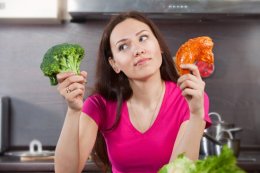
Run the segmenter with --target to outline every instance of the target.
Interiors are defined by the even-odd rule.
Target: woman
[[[179,154],[183,153],[192,160],[198,159],[200,141],[206,122],[210,123],[208,112],[209,102],[204,90],[205,85],[196,66],[192,64],[185,64],[181,68],[190,70],[192,74],[187,74],[179,77],[174,66],[169,50],[158,30],[151,21],[138,12],[128,12],[115,17],[109,22],[104,31],[100,45],[97,66],[97,80],[94,93],[83,102],[83,97],[85,89],[84,85],[87,79],[87,73],[83,70],[79,76],[72,73],[62,73],[57,75],[59,83],[58,90],[65,98],[68,104],[68,109],[61,134],[55,152],[55,172],[81,172],[89,155],[92,150],[97,138],[96,151],[101,159],[105,161],[107,166],[112,166],[112,173],[155,173],[164,165],[174,160]],[[106,148],[99,147],[103,136],[105,140]]]

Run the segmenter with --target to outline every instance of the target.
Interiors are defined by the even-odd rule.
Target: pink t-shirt
[[[156,173],[163,165],[168,163],[170,158],[178,131],[181,125],[184,121],[188,120],[190,115],[188,105],[185,99],[181,94],[181,91],[174,82],[165,81],[166,88],[161,108],[156,119],[150,128],[144,133],[139,132],[132,124],[129,117],[127,104],[125,100],[123,103],[122,108],[121,118],[118,125],[113,131],[105,131],[113,125],[116,115],[116,102],[107,100],[98,94],[88,97],[84,103],[83,112],[90,116],[97,124],[103,135],[106,141],[108,154],[112,167],[113,173]],[[208,126],[211,122],[208,115],[209,107],[209,101],[207,96],[205,93],[204,100],[205,116],[204,118]]]

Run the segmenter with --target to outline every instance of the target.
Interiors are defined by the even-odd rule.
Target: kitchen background
[[[47,49],[56,44],[67,42],[72,43],[77,43],[83,46],[86,51],[86,55],[81,65],[81,70],[88,71],[88,87],[91,88],[94,83],[96,56],[102,32],[108,19],[90,19],[84,22],[65,22],[54,24],[28,24],[0,23],[0,96],[8,96],[10,99],[10,111],[8,115],[10,121],[9,132],[9,147],[13,148],[23,146],[27,146],[31,140],[36,139],[40,140],[44,146],[55,146],[57,142],[62,126],[66,111],[66,104],[64,100],[57,91],[56,87],[50,86],[49,79],[42,74],[40,66],[43,56]],[[203,20],[199,19],[154,19],[154,21],[160,29],[166,39],[172,53],[174,55],[180,45],[190,38],[205,35],[209,36],[214,40],[215,67],[215,71],[213,75],[205,79],[206,85],[206,91],[210,99],[210,112],[214,111],[220,113],[225,122],[233,123],[237,126],[243,128],[243,131],[239,133],[243,147],[249,147],[260,148],[260,96],[259,92],[260,88],[260,21],[259,17],[253,17],[251,18],[243,18],[227,19],[223,18]]]

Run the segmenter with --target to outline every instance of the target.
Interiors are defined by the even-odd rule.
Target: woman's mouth
[[[135,63],[134,62],[134,66],[139,66],[144,64],[148,61],[152,59],[150,58],[143,58],[139,60]]]

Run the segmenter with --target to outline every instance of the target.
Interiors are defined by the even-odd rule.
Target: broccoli
[[[58,81],[57,80],[56,75],[61,72],[73,72],[76,74],[80,74],[80,64],[84,56],[84,50],[80,45],[76,44],[63,43],[54,46],[49,49],[48,49],[43,58],[43,60],[40,66],[41,69],[45,76],[49,77],[51,85],[57,85]]]

